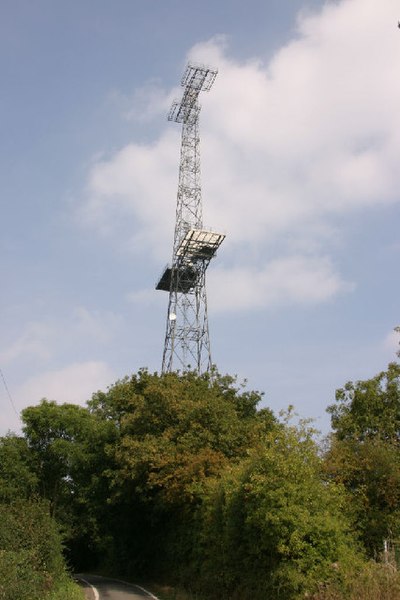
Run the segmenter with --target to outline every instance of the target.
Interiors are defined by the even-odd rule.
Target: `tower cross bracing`
[[[174,239],[171,265],[167,265],[155,289],[169,291],[169,296],[165,339],[162,364],[162,372],[192,369],[200,373],[210,370],[212,364],[211,356],[207,310],[206,283],[205,279],[207,267],[217,251],[225,236],[203,228],[200,171],[199,104],[198,97],[201,91],[210,91],[217,75],[217,71],[206,67],[189,64],[181,80],[184,89],[181,101],[174,101],[167,119],[182,124],[181,148]]]

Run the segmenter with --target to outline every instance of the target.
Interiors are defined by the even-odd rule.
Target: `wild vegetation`
[[[260,408],[261,394],[247,389],[230,376],[185,374],[153,374],[143,370],[114,384],[105,392],[96,392],[85,407],[45,400],[22,411],[23,435],[0,438],[0,599],[74,599],[72,590],[62,597],[62,586],[71,585],[66,577],[59,528],[64,539],[64,556],[71,568],[80,571],[92,569],[142,581],[154,581],[185,590],[185,597],[225,600],[300,600],[399,600],[400,584],[392,551],[400,534],[400,365],[392,362],[386,371],[370,380],[347,384],[337,392],[336,403],[329,407],[333,432],[323,445],[309,423],[293,424],[291,412],[278,419],[268,408]]]
[[[11,503],[0,503],[0,600],[82,600],[82,594],[67,575],[62,550],[60,533],[56,524],[49,514],[47,503],[40,500],[25,500],[18,498]]]

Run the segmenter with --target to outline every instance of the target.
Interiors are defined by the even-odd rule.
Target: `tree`
[[[367,439],[361,442],[357,440],[341,440],[333,437],[330,448],[326,456],[325,465],[327,475],[336,482],[343,484],[348,491],[350,503],[347,508],[347,512],[352,518],[354,525],[370,556],[375,557],[381,553],[383,548],[383,539],[398,539],[400,535],[400,450],[398,446],[379,438]]]
[[[12,434],[0,438],[0,502],[5,502],[9,503],[14,501],[18,498],[28,498],[38,492],[38,479],[34,469],[33,458],[25,439]]]
[[[371,379],[354,383],[350,382],[336,392],[336,404],[328,407],[334,432],[326,458],[326,471],[333,480],[343,483],[349,492],[351,500],[350,507],[354,523],[369,554],[374,556],[381,552],[384,539],[400,536],[400,364],[390,363],[387,369]]]
[[[107,536],[112,531],[119,530],[118,540],[114,541],[114,561],[136,571],[151,567],[153,571],[178,568],[179,562],[191,550],[185,540],[191,535],[196,507],[202,504],[209,480],[220,476],[224,469],[241,460],[247,452],[276,422],[268,408],[258,412],[257,406],[261,398],[259,393],[246,391],[231,377],[200,375],[192,372],[182,373],[151,374],[145,369],[116,383],[106,393],[100,392],[94,395],[88,406],[92,414],[114,424],[116,434],[115,443],[108,446],[108,453],[115,467],[109,472],[111,489]]]
[[[66,573],[62,553],[61,538],[55,521],[50,517],[47,505],[42,501],[32,501],[17,499],[11,504],[0,504],[0,600],[44,600]]]
[[[100,548],[99,523],[106,507],[108,492],[108,481],[103,472],[110,466],[106,452],[106,444],[112,440],[114,435],[113,424],[94,415],[86,408],[71,404],[59,404],[44,399],[39,405],[22,410],[23,430],[28,448],[31,453],[34,471],[38,481],[38,489],[41,496],[50,502],[50,513],[62,524],[66,543],[69,550],[69,558],[77,567],[86,568],[88,561],[95,560]]]
[[[343,440],[356,440],[361,441],[376,438],[395,444],[400,444],[400,364],[389,363],[387,370],[368,380],[348,383],[336,392],[336,404],[329,406],[327,410],[331,415],[332,427],[338,439]]]
[[[262,396],[256,392],[243,391],[235,386],[235,378],[215,376],[211,379],[206,375],[199,376],[191,372],[182,374],[170,373],[159,375],[142,370],[138,374],[123,380],[111,388],[107,394],[101,393],[95,394],[89,405],[93,414],[113,421],[119,433],[114,455],[117,468],[112,478],[115,488],[127,481],[132,481],[138,494],[143,493],[147,501],[151,497],[160,499],[161,503],[180,503],[193,500],[201,491],[202,481],[218,473],[224,465],[245,455],[248,447],[272,426],[275,418],[268,409],[258,412],[256,408]]]
[[[350,530],[350,524],[343,512],[346,500],[343,487],[325,479],[322,469],[322,463],[312,430],[306,426],[295,427],[287,424],[269,431],[265,438],[235,470],[226,473],[220,482],[216,482],[211,500],[206,507],[200,539],[197,576],[207,597],[239,600],[272,598],[287,599],[311,597],[321,583],[340,578],[351,564],[354,569],[360,561],[356,544]]]

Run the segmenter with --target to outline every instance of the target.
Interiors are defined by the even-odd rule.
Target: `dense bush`
[[[65,571],[60,534],[54,520],[50,517],[47,503],[40,501],[30,501],[17,499],[11,504],[0,504],[0,600],[45,600],[49,599],[62,600],[61,590],[70,587]]]
[[[38,480],[34,470],[34,458],[24,438],[10,434],[0,439],[0,502],[12,502],[17,498],[28,498],[38,492]]]
[[[342,578],[340,583],[336,582],[328,584],[321,584],[319,591],[312,596],[311,600],[400,600],[400,575],[393,565],[378,563],[371,561],[364,564],[361,569],[354,568],[349,570]]]
[[[107,470],[109,481],[109,496],[103,500],[108,506],[107,520],[103,520],[103,536],[110,537],[108,566],[124,567],[128,573],[134,571],[138,576],[161,576],[172,572],[175,564],[187,560],[192,542],[185,535],[191,535],[197,507],[203,503],[209,481],[219,477],[224,470],[240,462],[276,421],[270,410],[257,411],[257,406],[261,398],[260,394],[244,390],[233,378],[185,373],[151,374],[144,370],[111,386],[107,393],[97,392],[89,404],[90,410],[94,416],[114,425],[116,433],[113,442],[107,445],[107,455],[113,466]]]
[[[124,565],[129,574],[139,576],[166,577],[210,598],[233,600],[263,600],[269,595],[284,599],[300,598],[317,590],[319,584],[340,578],[337,567],[362,562],[344,510],[346,501],[343,488],[325,477],[319,452],[310,429],[277,422],[267,410],[257,411],[260,394],[244,392],[231,377],[211,379],[190,374],[157,376],[144,372],[118,383],[105,394],[97,393],[90,404],[92,412],[114,423],[118,433],[107,451],[115,466],[110,472],[109,523],[118,536],[111,538],[114,565]]]
[[[215,482],[213,493],[204,500],[198,537],[193,539],[194,552],[191,567],[184,575],[188,575],[185,583],[196,581],[201,591],[209,598],[236,600],[263,600],[269,597],[277,599],[302,598],[318,589],[319,583],[337,580],[342,570],[361,562],[358,550],[343,512],[345,498],[342,489],[334,484],[327,484],[321,474],[321,461],[310,430],[286,426],[276,428],[267,434],[264,440],[238,468],[227,472],[219,482]]]
[[[349,507],[352,513],[353,523],[370,557],[375,558],[383,550],[383,540],[400,538],[400,365],[396,363],[389,363],[387,370],[368,380],[348,383],[336,392],[336,403],[328,408],[332,416],[332,425],[334,432],[331,438],[329,450],[326,455],[325,467],[330,479],[342,483],[348,491]]]
[[[197,600],[266,600],[400,600],[399,577],[391,566],[368,561],[366,555],[378,557],[384,538],[399,534],[400,366],[390,365],[388,371],[367,382],[348,383],[337,395],[337,404],[330,408],[334,430],[324,451],[316,445],[315,432],[306,425],[293,426],[289,418],[280,423],[269,409],[258,409],[262,394],[246,391],[234,378],[186,373],[151,374],[144,370],[111,386],[107,392],[97,392],[86,408],[46,401],[23,411],[24,437],[8,436],[0,440],[0,538],[0,600],[74,600],[79,593],[65,573],[60,537],[54,519],[62,526],[69,559],[78,570],[96,567],[135,579],[149,578],[182,587]],[[43,501],[28,501],[32,494],[41,494]]]

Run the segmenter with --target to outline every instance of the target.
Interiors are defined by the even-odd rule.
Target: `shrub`
[[[197,576],[201,583],[201,590],[206,592],[208,597],[244,600],[263,600],[268,597],[285,600],[309,597],[318,589],[319,582],[340,581],[344,570],[360,567],[364,562],[351,533],[345,514],[345,495],[341,487],[325,481],[321,471],[321,462],[311,431],[287,426],[268,433],[265,441],[242,465],[228,473],[221,483],[216,483],[214,492],[204,506],[202,534],[198,548],[197,574],[193,571],[190,575],[192,580]]]
[[[400,574],[394,569],[392,565],[378,563],[371,561],[363,566],[360,570],[354,570],[344,577],[342,581],[333,583],[329,585],[321,586],[320,590],[312,596],[312,600],[400,600]]]
[[[44,600],[65,577],[64,560],[62,554],[61,538],[56,524],[49,514],[47,504],[42,501],[36,501],[16,500],[13,504],[0,504],[0,600]]]

